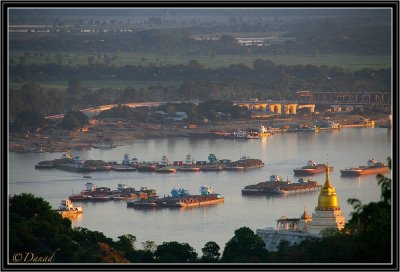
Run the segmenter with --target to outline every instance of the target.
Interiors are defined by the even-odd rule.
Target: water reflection
[[[344,129],[335,131],[322,131],[318,134],[308,133],[285,133],[250,141],[217,139],[213,140],[181,138],[157,139],[146,139],[126,142],[112,150],[85,150],[73,153],[84,159],[97,159],[122,161],[123,155],[127,153],[141,160],[159,160],[164,153],[171,160],[183,160],[189,152],[198,160],[207,160],[208,154],[213,153],[220,159],[228,159],[237,160],[244,155],[263,160],[266,167],[249,171],[237,172],[222,171],[218,172],[177,173],[173,175],[161,175],[154,173],[131,172],[127,173],[107,172],[108,173],[94,172],[90,181],[99,186],[115,188],[119,182],[135,188],[143,186],[157,190],[158,196],[168,195],[173,187],[186,189],[196,194],[202,184],[213,186],[214,190],[225,197],[225,203],[211,206],[175,209],[154,209],[144,210],[127,208],[126,202],[78,203],[84,208],[84,214],[75,218],[72,224],[101,232],[114,239],[123,234],[130,233],[138,237],[138,242],[151,240],[159,244],[165,241],[186,241],[200,253],[205,243],[212,240],[223,246],[232,237],[235,229],[241,226],[247,226],[252,229],[275,225],[277,219],[284,215],[298,217],[305,205],[312,211],[317,203],[318,191],[286,196],[242,196],[241,191],[245,186],[268,180],[271,173],[297,181],[293,176],[293,169],[304,166],[308,160],[313,159],[317,162],[324,163],[329,152],[329,161],[335,170],[331,174],[331,180],[336,189],[343,212],[348,216],[354,209],[345,201],[349,198],[356,198],[365,203],[380,200],[380,190],[374,175],[357,178],[347,178],[340,176],[340,169],[350,166],[354,166],[354,162],[366,162],[373,153],[375,160],[385,161],[391,151],[389,130],[377,129]],[[70,195],[71,191],[80,192],[86,181],[81,173],[71,173],[56,169],[39,171],[34,169],[34,165],[39,161],[59,158],[63,153],[25,154],[9,153],[9,195],[30,192],[47,200],[54,208],[58,207],[60,200]],[[322,174],[311,177],[323,185],[325,176]]]
[[[77,224],[82,222],[82,220],[83,214],[63,214],[62,216],[65,218],[67,218],[73,222],[73,223]]]

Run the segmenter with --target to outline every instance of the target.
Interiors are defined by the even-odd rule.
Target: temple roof
[[[329,166],[327,163],[326,168],[326,178],[325,183],[321,190],[320,194],[318,198],[318,204],[317,209],[328,209],[335,208],[339,207],[338,200],[336,194],[335,188],[332,185],[330,181],[329,170]]]

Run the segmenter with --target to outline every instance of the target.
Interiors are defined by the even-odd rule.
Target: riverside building
[[[308,214],[305,208],[302,214],[299,218],[292,218],[282,217],[277,220],[277,225],[276,229],[271,228],[257,229],[256,233],[263,239],[266,244],[266,249],[269,251],[276,251],[281,241],[288,241],[290,245],[296,245],[307,239],[317,239],[322,238],[321,231],[328,229],[334,229],[339,230],[343,229],[346,220],[340,208],[335,189],[331,183],[329,173],[329,165],[326,165],[326,179],[318,198],[318,204],[312,216]]]

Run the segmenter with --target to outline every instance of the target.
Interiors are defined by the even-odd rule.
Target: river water
[[[159,139],[145,139],[126,142],[111,150],[100,150],[96,149],[73,152],[73,155],[79,155],[81,159],[114,160],[121,162],[125,153],[142,161],[160,161],[163,154],[167,155],[170,161],[177,160],[185,160],[186,154],[190,154],[197,160],[207,160],[209,153],[215,153],[219,159],[228,159],[237,160],[244,155],[263,160],[266,167],[242,172],[209,172],[164,174],[136,172],[91,172],[92,180],[84,179],[82,173],[73,173],[56,169],[42,170],[35,170],[33,165],[42,160],[51,160],[61,157],[62,153],[27,154],[9,153],[9,195],[28,192],[47,200],[54,208],[58,207],[60,201],[73,193],[79,193],[86,182],[90,181],[99,186],[105,186],[114,189],[121,183],[138,189],[142,186],[156,189],[159,196],[168,195],[173,187],[186,189],[193,194],[198,194],[201,185],[209,185],[225,197],[225,202],[221,204],[196,208],[145,210],[127,208],[124,201],[96,203],[74,203],[83,207],[85,213],[73,220],[73,225],[99,231],[114,239],[123,234],[134,234],[137,238],[137,247],[141,247],[141,243],[150,240],[160,244],[165,241],[188,242],[201,255],[201,248],[209,241],[216,241],[223,250],[227,241],[233,237],[235,229],[245,226],[253,229],[276,226],[276,220],[282,216],[293,218],[299,217],[305,206],[310,215],[317,204],[318,192],[310,192],[282,197],[273,197],[261,196],[253,197],[241,195],[241,189],[245,186],[267,180],[271,174],[275,174],[296,182],[292,169],[304,166],[310,158],[319,163],[329,162],[334,168],[331,174],[331,181],[336,190],[341,208],[348,219],[353,208],[346,201],[350,198],[357,198],[364,203],[380,200],[380,192],[375,175],[347,178],[340,176],[340,169],[352,166],[365,165],[370,158],[387,163],[386,157],[391,157],[391,131],[384,128],[348,128],[334,131],[308,132],[277,134],[267,138],[248,140],[175,138]],[[325,174],[313,176],[320,184],[324,184]]]

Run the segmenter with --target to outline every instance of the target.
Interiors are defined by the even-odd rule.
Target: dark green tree
[[[192,247],[187,243],[181,243],[174,241],[170,242],[165,242],[157,247],[156,251],[154,253],[155,258],[157,262],[162,263],[178,263],[197,262],[197,254],[193,247]]]
[[[28,110],[20,112],[19,112],[15,120],[14,124],[14,128],[17,130],[30,130],[35,129],[41,127],[45,124],[45,120],[44,117],[37,112],[35,111]]]
[[[242,227],[234,231],[236,235],[227,242],[223,252],[221,262],[253,262],[257,263],[265,261],[267,256],[267,252],[264,241],[249,228],[247,227]]]
[[[218,244],[217,243],[213,241],[208,241],[202,249],[203,257],[202,255],[201,261],[204,262],[211,263],[218,262],[221,255],[220,251],[219,253],[220,248]]]
[[[67,113],[66,113],[63,119],[62,123],[62,127],[67,130],[74,130],[78,128],[80,128],[87,124],[88,124],[89,120],[87,116],[83,113],[79,111],[71,111]]]

